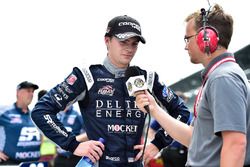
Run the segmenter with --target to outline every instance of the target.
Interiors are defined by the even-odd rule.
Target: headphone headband
[[[201,10],[202,20],[203,26],[198,30],[198,34],[196,40],[200,50],[208,55],[214,52],[217,48],[219,39],[219,34],[215,27],[209,26],[207,25],[208,19],[208,15],[210,11],[210,7],[208,11],[206,11],[203,7]]]

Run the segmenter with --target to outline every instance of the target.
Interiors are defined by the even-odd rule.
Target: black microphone
[[[126,83],[126,85],[128,92],[130,96],[135,96],[135,93],[139,91],[143,91],[148,89],[145,79],[144,75],[141,72],[139,68],[140,67],[135,66],[131,66],[129,67],[128,67],[125,73],[125,77],[129,78],[128,79]],[[147,105],[148,106],[144,106],[145,110],[149,113],[149,106]]]
[[[203,28],[204,32],[203,39],[205,46],[205,53],[209,54],[210,52],[209,42],[210,40],[208,37],[207,33],[208,33],[206,30],[208,19],[207,17],[208,13],[203,7],[200,11],[201,11],[202,18]]]
[[[205,16],[206,14],[206,10],[204,8],[201,8],[200,12],[201,10],[201,15]]]
[[[207,31],[206,33],[207,20],[206,11],[203,7],[201,10],[202,19],[204,34],[204,38],[203,36],[204,40],[204,41],[208,41],[207,34],[206,35]]]
[[[125,77],[129,78],[128,79],[126,83],[127,89],[130,96],[135,96],[135,94],[134,93],[138,91],[143,91],[148,89],[148,87],[145,81],[145,78],[143,74],[139,68],[140,67],[135,66],[132,66],[128,67],[125,73]],[[142,154],[140,158],[142,161],[144,154],[145,150],[148,136],[149,128],[151,120],[151,117],[149,107],[148,105],[144,106],[144,107],[148,114],[149,118],[148,122],[150,122],[147,125],[144,143],[142,151]]]
[[[141,75],[143,75],[140,70],[138,66],[130,66],[126,69],[125,73],[125,77],[129,78],[130,77]]]

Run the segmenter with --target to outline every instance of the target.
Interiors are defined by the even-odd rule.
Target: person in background
[[[66,128],[68,132],[72,132],[73,133],[79,137],[79,135],[84,135],[85,131],[84,125],[82,117],[79,112],[74,109],[72,105],[65,108],[64,111],[62,111],[57,114],[57,118],[61,121]],[[81,156],[74,155],[74,154],[69,151],[66,151],[59,147],[57,147],[57,154],[54,161],[54,167],[75,167],[78,162],[81,158]]]
[[[129,76],[125,76],[125,72],[130,65],[131,61],[135,55],[140,42],[145,43],[145,39],[141,34],[141,27],[138,21],[133,18],[125,15],[115,17],[109,21],[104,40],[108,52],[103,64],[96,64],[85,66],[74,67],[72,72],[67,76],[65,80],[50,90],[35,106],[32,112],[32,118],[35,123],[44,133],[48,137],[65,150],[69,151],[78,156],[85,156],[91,159],[94,163],[98,161],[100,167],[143,167],[141,158],[143,145],[141,145],[141,141],[146,115],[139,111],[135,103],[135,97],[129,96],[126,85]],[[157,73],[144,70],[137,67],[135,68],[147,79],[150,89],[161,103],[167,108],[172,116],[181,120],[179,121],[187,122],[189,115],[189,111],[181,99],[170,89],[164,84],[160,83]],[[68,132],[64,126],[57,117],[58,112],[73,104],[74,102],[78,102],[86,130],[88,140],[81,141],[72,133]],[[164,138],[160,134],[157,138],[159,145]],[[101,137],[105,140],[104,144],[97,140]]]
[[[227,51],[233,32],[233,20],[232,16],[224,12],[221,6],[216,3],[209,12],[201,8],[201,12],[195,12],[187,17],[186,33],[184,38],[186,42],[185,48],[188,52],[190,57],[190,61],[195,64],[201,64],[205,67],[202,73],[202,85],[194,103],[194,118],[190,126],[174,119],[158,105],[152,96],[146,91],[137,93],[136,102],[139,108],[146,113],[144,106],[148,105],[153,116],[160,124],[174,139],[188,147],[188,154],[186,166],[198,167],[205,166],[235,167],[250,166],[250,145],[246,143],[250,140],[250,86],[245,73],[235,61],[233,54]]]
[[[33,123],[30,117],[30,111],[28,107],[31,102],[32,102],[34,91],[39,88],[38,85],[32,83],[27,81],[24,81],[17,85],[16,92],[16,102],[12,105],[7,107],[1,108],[0,113],[0,137],[1,135],[0,142],[0,165],[17,165],[22,162],[33,161],[37,161],[40,157],[40,147],[41,141],[40,134],[38,130]]]
[[[41,156],[39,160],[40,161],[48,162],[49,166],[50,167],[54,166],[53,163],[54,165],[54,160],[56,153],[56,145],[49,139],[45,136],[41,134],[42,141],[41,143],[40,152]],[[47,93],[47,92],[48,91],[43,89],[38,92],[38,102],[41,98],[41,97]]]

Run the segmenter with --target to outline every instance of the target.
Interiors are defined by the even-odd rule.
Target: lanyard
[[[209,76],[217,67],[226,62],[236,62],[234,58],[232,57],[227,57],[225,58],[224,58],[213,65],[208,71],[205,75],[204,80],[203,78],[202,84],[197,95],[195,99],[194,106],[194,115],[196,119],[197,116],[197,111],[198,103],[200,102],[203,89],[207,80]]]

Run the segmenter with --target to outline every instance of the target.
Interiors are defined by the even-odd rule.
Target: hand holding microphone
[[[128,69],[126,71],[125,76],[129,78],[126,83],[126,85],[129,95],[132,96],[136,97],[137,96],[140,94],[145,94],[145,92],[148,88],[146,83],[145,78],[143,74],[141,74],[140,70],[135,66],[130,66],[132,67],[128,67]],[[148,114],[149,112],[149,107],[148,105],[144,105],[144,106],[140,108],[141,107],[137,106],[141,109],[144,107],[145,111],[146,110]]]

